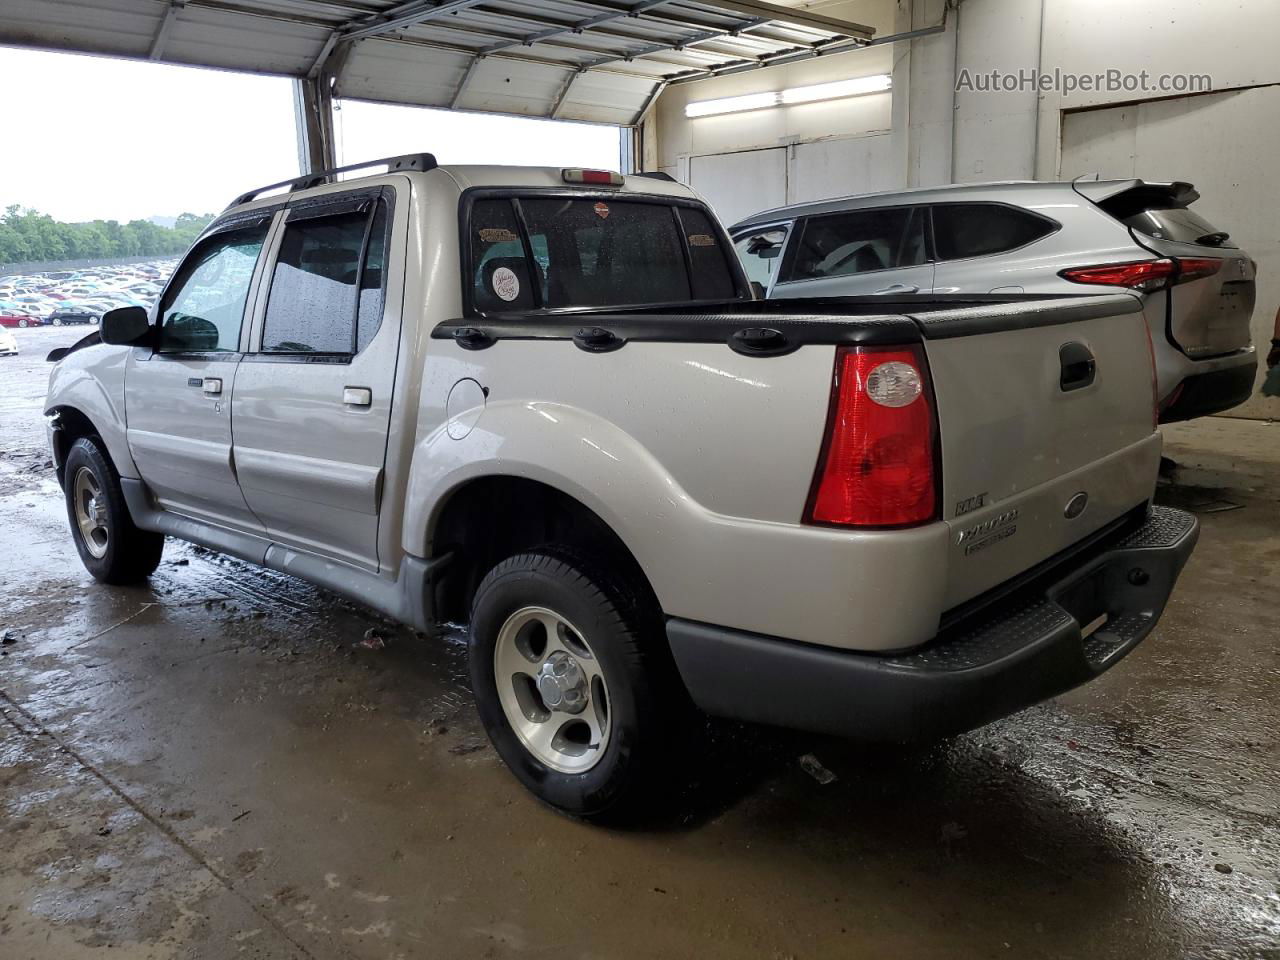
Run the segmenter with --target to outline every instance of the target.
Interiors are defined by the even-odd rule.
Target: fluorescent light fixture
[[[780,93],[780,99],[783,104],[800,104],[887,91],[891,86],[891,75],[881,74],[800,87],[785,89]]]
[[[788,89],[687,103],[685,107],[686,118],[695,118],[762,109],[783,105],[802,104],[887,91],[891,88],[891,77],[886,73]]]
[[[775,106],[779,103],[779,93],[774,91],[761,93],[687,103],[685,109],[686,117],[692,118],[753,110]]]

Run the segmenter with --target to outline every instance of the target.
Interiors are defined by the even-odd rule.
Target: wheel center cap
[[[587,705],[587,683],[585,674],[575,659],[564,651],[557,651],[544,662],[539,670],[537,681],[538,690],[546,706],[550,710],[573,714],[581,713]]]
[[[93,498],[88,503],[86,512],[90,520],[95,523],[99,520],[99,505],[97,499]]]

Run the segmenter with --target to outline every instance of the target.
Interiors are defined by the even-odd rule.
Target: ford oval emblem
[[[1068,502],[1064,510],[1064,517],[1070,520],[1078,517],[1085,511],[1089,498],[1086,492],[1081,491],[1075,494]]]

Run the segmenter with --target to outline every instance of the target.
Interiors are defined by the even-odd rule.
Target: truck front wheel
[[[637,599],[640,594],[600,573],[585,572],[596,567],[566,551],[551,548],[512,556],[492,569],[478,587],[472,609],[469,656],[471,679],[481,719],[496,750],[518,779],[540,799],[569,814],[592,820],[628,819],[651,808],[646,798],[677,762],[673,722],[688,700],[669,666],[659,614]]]
[[[95,579],[110,584],[129,584],[145,579],[158,567],[164,543],[164,535],[141,530],[134,524],[126,506],[117,470],[94,438],[82,437],[71,446],[64,469],[64,490],[72,535],[84,566]]]

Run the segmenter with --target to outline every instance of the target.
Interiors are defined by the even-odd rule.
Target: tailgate
[[[1256,269],[1252,260],[1239,249],[1206,247],[1177,243],[1164,243],[1144,237],[1140,241],[1160,256],[1175,257],[1182,261],[1193,258],[1211,263],[1220,259],[1222,265],[1210,275],[1177,283],[1168,289],[1168,334],[1172,341],[1190,358],[1199,359],[1231,353],[1249,346],[1251,342],[1250,324],[1256,297]]]
[[[1138,298],[1126,295],[1055,299],[919,314],[938,410],[942,471],[942,517],[950,528],[946,607],[957,605],[1021,573],[1103,527],[1152,496],[1161,445],[1154,428],[1152,370],[1147,330]]]

